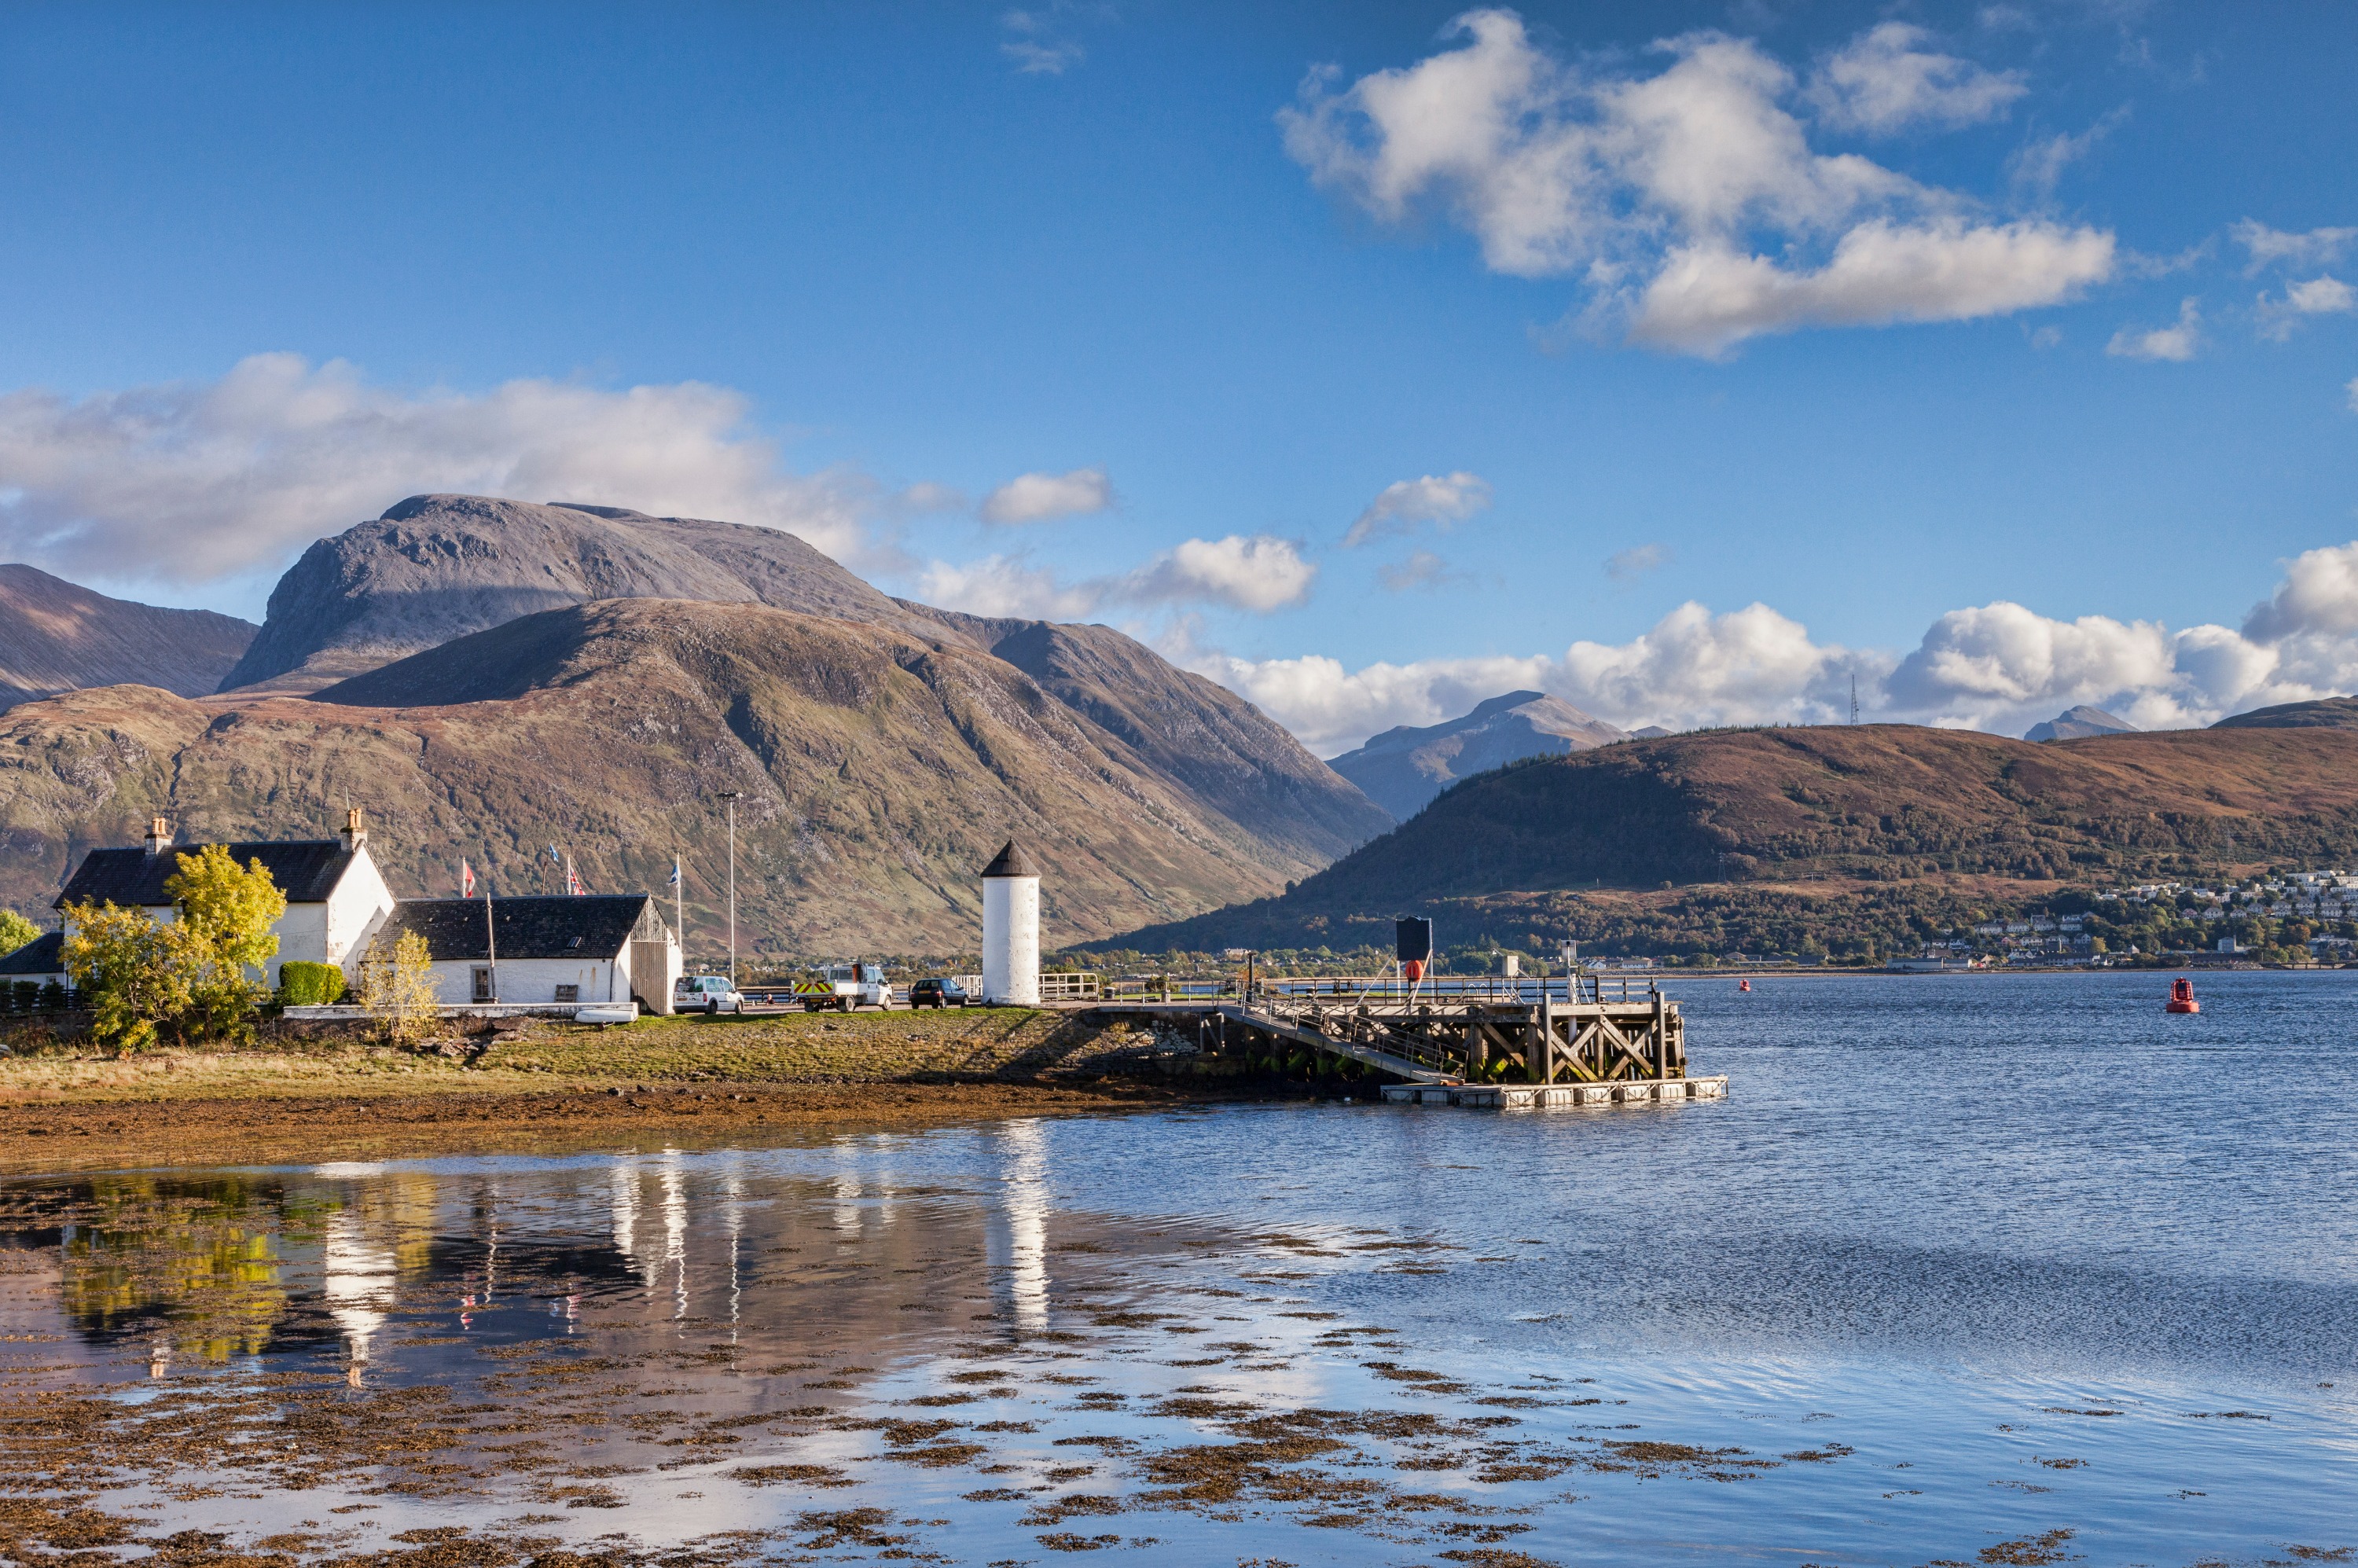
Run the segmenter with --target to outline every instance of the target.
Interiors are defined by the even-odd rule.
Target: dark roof
[[[90,850],[52,906],[95,899],[123,907],[166,905],[172,902],[163,883],[178,871],[178,856],[200,849],[200,845],[175,846],[151,857],[143,847]],[[319,840],[238,843],[227,845],[230,855],[241,867],[258,858],[290,903],[324,903],[354,860],[339,838]]]
[[[985,878],[1036,877],[1041,874],[1036,864],[1016,842],[1011,839],[980,874]]]
[[[63,972],[61,954],[63,933],[54,932],[43,935],[31,943],[0,957],[0,977],[50,975]]]
[[[647,937],[657,937],[662,924],[649,895],[546,895],[492,899],[492,921],[498,957],[503,959],[571,957],[611,959],[645,925]],[[412,930],[425,937],[432,958],[438,961],[481,961],[487,957],[485,907],[482,899],[398,901],[378,937],[389,942]]]

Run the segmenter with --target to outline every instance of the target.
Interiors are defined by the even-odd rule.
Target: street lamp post
[[[736,802],[741,796],[741,791],[720,792],[720,798],[727,802],[728,832],[729,974],[731,991],[737,989],[737,902],[735,885],[734,822]]]

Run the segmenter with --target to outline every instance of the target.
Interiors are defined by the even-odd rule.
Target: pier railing
[[[1413,983],[1396,976],[1255,977],[1251,995],[1274,1000],[1347,999],[1379,1004],[1487,1002],[1534,1005],[1544,999],[1568,1004],[1639,1001],[1660,989],[1656,978],[1646,974],[1585,971],[1550,977],[1431,976]],[[1223,974],[1124,976],[1104,981],[1099,994],[1106,1000],[1180,1002],[1244,997],[1244,981],[1238,973]]]
[[[1295,1065],[1338,1058],[1412,1081],[1609,1084],[1682,1079],[1687,1075],[1683,1020],[1677,1002],[1642,977],[1584,975],[1559,977],[1441,977],[1412,985],[1391,978],[1294,977],[1260,980],[1240,996],[1234,981],[1151,978],[1152,983],[1106,999],[1109,1011],[1136,1010],[1177,1020],[1188,1018],[1205,1050]]]

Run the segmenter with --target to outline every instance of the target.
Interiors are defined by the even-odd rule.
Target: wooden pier
[[[1395,1081],[1383,1086],[1387,1100],[1500,1108],[1537,1108],[1723,1098],[1725,1077],[1690,1078],[1680,1005],[1651,983],[1608,995],[1606,986],[1559,981],[1512,987],[1468,987],[1425,995],[1415,989],[1338,981],[1285,981],[1245,988],[1235,997],[1103,1003],[1091,1011],[1116,1015],[1146,1015],[1195,1037],[1199,1050],[1217,1055],[1271,1055],[1290,1048],[1353,1063]]]

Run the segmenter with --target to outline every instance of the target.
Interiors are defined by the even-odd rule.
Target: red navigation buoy
[[[1739,990],[1743,992],[1749,992],[1753,989],[1748,979],[1740,980]]]
[[[2192,1014],[2200,1011],[2200,1004],[2194,996],[2190,979],[2181,977],[2173,980],[2169,999],[2165,1005],[2165,1012],[2176,1014]]]

